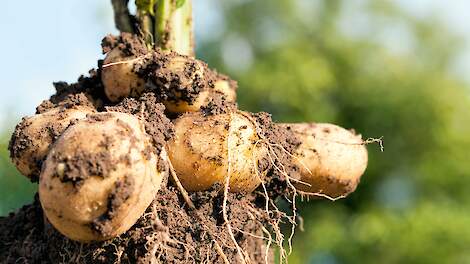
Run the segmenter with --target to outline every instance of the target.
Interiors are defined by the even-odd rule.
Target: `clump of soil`
[[[36,114],[42,113],[59,106],[64,106],[68,108],[79,105],[92,107],[98,110],[102,109],[104,102],[107,101],[99,72],[95,70],[89,70],[89,76],[80,76],[77,83],[69,84],[65,82],[55,82],[54,86],[57,92],[47,100],[44,100],[36,109]]]
[[[105,107],[106,111],[111,111],[132,114],[140,117],[144,119],[146,132],[152,137],[153,145],[157,148],[159,153],[165,142],[171,138],[174,134],[173,125],[170,119],[166,117],[164,113],[165,109],[164,105],[160,103],[154,93],[145,93],[139,98],[126,98],[117,105]]]

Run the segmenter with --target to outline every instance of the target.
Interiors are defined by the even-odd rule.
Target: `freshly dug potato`
[[[105,240],[119,235],[128,230],[144,212],[153,199],[160,187],[163,178],[166,177],[167,167],[163,158],[166,154],[162,151],[158,158],[155,149],[151,146],[150,138],[145,132],[143,123],[137,118],[128,114],[113,112],[94,114],[70,127],[65,131],[52,147],[44,163],[39,184],[39,198],[46,216],[53,226],[64,235],[71,239],[83,242]]]
[[[333,198],[349,194],[355,190],[367,166],[368,158],[368,154],[361,136],[338,126],[330,124],[318,123],[303,123],[299,124],[281,124],[290,128],[302,142],[295,152],[293,160],[300,169],[300,180],[311,185],[309,186],[299,183],[295,184],[299,190],[312,193],[319,193],[327,195]]]
[[[117,102],[126,97],[137,97],[147,89],[156,93],[163,101],[168,111],[175,113],[192,112],[198,111],[202,106],[206,106],[210,101],[217,97],[222,97],[229,102],[236,102],[236,96],[235,89],[225,77],[223,78],[208,68],[206,64],[199,60],[189,57],[180,55],[173,52],[168,52],[159,50],[147,54],[139,60],[134,56],[126,56],[119,48],[115,48],[108,53],[104,61],[102,71],[102,80],[104,87],[105,93],[109,100],[113,102]],[[144,77],[140,77],[134,72],[137,64]],[[146,83],[149,83],[146,89]]]
[[[248,113],[238,112],[206,116],[198,112],[185,114],[175,121],[175,135],[168,145],[169,157],[182,184],[189,191],[197,191],[206,190],[216,183],[223,184],[230,170],[230,178],[229,187],[231,192],[252,192],[260,183],[260,178],[264,177],[266,171],[259,171],[257,177],[258,162],[266,156],[266,147],[262,144],[255,144],[259,139],[255,125]]]
[[[41,170],[42,163],[48,153],[49,147],[56,138],[59,137],[72,121],[85,118],[87,114],[92,113],[94,110],[88,107],[83,107],[77,106],[71,108],[59,107],[51,109],[46,112],[29,117],[23,118],[22,122],[17,125],[10,141],[9,149],[12,161],[20,172],[29,178],[33,181],[37,181],[39,175]]]
[[[134,73],[133,69],[136,61],[132,61],[137,57],[133,56],[125,56],[119,48],[115,48],[106,55],[103,64],[101,77],[105,93],[109,100],[113,102],[117,102],[124,98],[131,96],[135,97],[139,95],[144,91],[145,85],[145,81]],[[126,63],[120,63],[122,62],[128,62]]]

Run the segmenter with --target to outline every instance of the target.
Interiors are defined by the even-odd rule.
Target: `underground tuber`
[[[103,63],[104,65],[108,65],[108,67],[103,67],[101,75],[105,93],[109,100],[113,102],[117,102],[127,97],[131,96],[135,97],[139,95],[144,91],[145,81],[141,78],[133,71],[134,63],[136,56],[132,55],[126,56],[124,54],[118,47],[108,53]]]
[[[51,109],[46,112],[29,117],[25,117],[16,127],[11,139],[9,147],[11,159],[19,171],[33,181],[37,181],[41,168],[42,163],[48,153],[49,147],[54,141],[69,125],[73,121],[85,118],[87,114],[92,113],[94,110],[88,107],[77,106],[72,108],[58,107]]]
[[[236,83],[228,78],[209,69],[205,63],[199,60],[172,52],[157,50],[142,52],[138,55],[126,55],[130,52],[125,52],[119,47],[115,47],[108,52],[102,66],[101,77],[106,95],[110,101],[117,102],[126,97],[137,97],[145,91],[152,91],[159,96],[169,112],[177,113],[194,112],[207,105],[213,100],[221,99],[233,104],[236,100]]]
[[[259,185],[266,171],[258,171],[258,162],[266,156],[266,147],[262,144],[256,144],[260,139],[257,133],[257,127],[249,113],[238,111],[215,115],[205,116],[199,112],[184,114],[175,121],[175,135],[168,145],[169,157],[182,184],[189,191],[197,191],[206,190],[216,183],[224,184],[225,177],[230,177],[230,192],[251,192]]]
[[[165,160],[159,157],[165,156],[163,150],[158,158],[155,150],[151,145],[149,136],[145,132],[144,126],[138,118],[132,115],[114,112],[105,112],[89,115],[87,119],[79,121],[64,132],[52,147],[44,163],[39,183],[39,198],[47,218],[56,229],[69,238],[80,241],[92,241],[109,239],[127,231],[143,213],[154,198],[166,174]]]
[[[301,143],[293,153],[294,157],[292,161],[297,165],[300,170],[300,182],[295,184],[297,189],[308,193],[317,194],[323,194],[333,198],[341,197],[353,192],[356,188],[362,175],[367,167],[368,157],[364,142],[361,136],[338,126],[330,124],[318,123],[302,123],[298,124],[280,124],[291,130],[299,139]]]

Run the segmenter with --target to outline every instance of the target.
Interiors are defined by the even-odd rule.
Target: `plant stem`
[[[194,52],[192,20],[192,0],[185,0],[181,6],[177,6],[180,1],[174,0],[158,0],[156,4],[155,21],[155,27],[156,45],[165,50],[172,50],[184,55],[194,56]]]
[[[114,12],[114,17],[116,28],[122,32],[124,32],[135,33],[131,18],[131,16],[128,8],[128,4],[129,0],[111,0]]]
[[[192,9],[192,0],[136,0],[137,11],[135,16],[131,15],[128,8],[128,4],[129,0],[111,0],[113,7],[116,27],[122,32],[128,32],[141,35],[149,48],[159,47],[165,50],[171,50],[183,55],[194,56],[193,26]],[[132,21],[137,21],[139,25],[137,29]]]
[[[138,9],[137,13],[137,17],[143,36],[143,37],[148,48],[150,49],[152,48],[154,44],[153,27],[153,22],[152,17],[148,13]]]

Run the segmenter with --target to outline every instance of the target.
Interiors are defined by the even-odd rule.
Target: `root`
[[[254,168],[253,168],[256,174],[256,176],[261,183],[264,192],[265,200],[265,210],[268,215],[269,215],[269,197],[266,186],[265,185],[263,180],[259,174],[258,168],[257,166],[257,162],[255,162],[255,153],[253,150],[252,155],[252,161]],[[255,142],[253,149],[256,149],[257,145],[261,142],[263,142],[263,140],[257,140],[259,141]]]
[[[225,263],[230,263],[222,248],[215,238],[215,235],[213,235],[209,228],[203,224],[203,218],[200,214],[196,212],[196,208],[194,204],[190,198],[187,192],[182,185],[178,177],[177,176],[173,166],[169,158],[167,156],[166,158],[168,162],[171,176],[173,181],[182,195],[184,200],[193,211],[203,227],[211,238],[215,246],[216,250],[224,262]],[[230,233],[230,235],[236,246],[239,251],[239,246],[234,237],[230,224],[228,224],[228,228]],[[227,194],[224,197],[224,204],[223,211],[225,211],[224,220],[226,220],[226,200]],[[244,261],[244,258],[241,259]],[[228,187],[227,190],[228,193]],[[228,223],[228,221],[225,222]]]
[[[343,145],[366,145],[375,143],[379,144],[379,146],[382,153],[384,150],[383,142],[382,138],[384,137],[376,138],[369,138],[365,140],[362,140],[362,142],[354,143],[348,142],[344,142],[326,139],[324,138],[319,138],[315,137],[316,140],[319,140],[328,142],[335,143]]]
[[[266,247],[265,256],[265,263],[268,264],[269,259],[268,259],[270,247],[272,243],[272,237],[269,231],[268,231],[263,225],[262,230],[268,237],[268,242]]]
[[[366,144],[378,143],[380,147],[381,152],[385,151],[384,150],[383,141],[383,137],[379,137],[381,138],[369,138],[364,141],[363,144],[368,145]]]
[[[316,193],[301,191],[296,189],[296,193],[301,194],[302,199],[303,197],[307,197],[307,200],[309,196],[314,196],[318,197],[325,198],[331,201],[336,201],[338,200],[346,197],[346,195],[341,195],[336,197],[332,197],[325,194],[321,192],[314,192]]]
[[[344,142],[332,140],[324,138],[320,138],[313,135],[309,133],[297,131],[296,133],[303,135],[309,136],[313,136],[316,140],[319,140],[334,143],[345,145],[366,145],[375,143],[379,144],[379,146],[382,153],[384,150],[383,141],[383,137],[377,138],[372,138],[372,137],[365,139],[367,140],[362,140],[362,142],[354,143],[348,142]]]
[[[267,142],[266,143],[267,145],[277,147],[283,151],[286,154],[292,158],[296,159],[309,174],[312,174],[311,170],[296,156],[291,153],[285,149],[282,145],[278,144],[274,144]],[[311,185],[307,183],[303,183],[309,185],[309,186]]]
[[[195,209],[195,205],[194,204],[190,198],[187,192],[182,185],[178,177],[177,176],[173,166],[170,160],[167,155],[166,153],[165,155],[165,159],[166,159],[168,163],[171,176],[173,181],[180,192],[182,194],[183,198],[190,208],[193,210]]]
[[[212,240],[215,246],[217,252],[218,252],[225,264],[230,264],[230,263],[227,257],[224,253],[223,250],[219,244],[216,240]]]
[[[121,61],[115,62],[104,64],[102,66],[103,69],[109,67],[117,65],[133,63],[137,61],[142,60],[148,56],[148,54],[147,54],[145,55],[144,55],[128,60]]]

